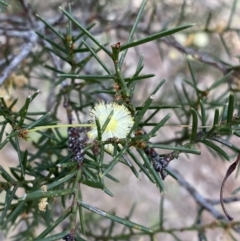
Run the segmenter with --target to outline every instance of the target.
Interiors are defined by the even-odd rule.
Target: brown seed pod
[[[85,146],[83,142],[83,138],[81,136],[82,129],[81,128],[77,128],[71,127],[68,130],[68,137],[69,135],[68,143],[70,151],[73,153],[73,158],[72,156],[73,161],[82,162],[84,158],[84,153],[83,149]]]

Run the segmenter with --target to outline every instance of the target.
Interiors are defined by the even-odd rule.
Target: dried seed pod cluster
[[[84,153],[83,149],[85,146],[83,142],[83,137],[82,139],[81,133],[83,130],[82,128],[78,128],[70,127],[68,130],[68,136],[69,138],[68,143],[70,151],[73,153],[73,158],[72,156],[73,161],[82,162],[84,158]]]
[[[71,234],[67,234],[64,238],[63,236],[63,240],[68,241],[76,241],[76,238]]]
[[[168,166],[169,162],[175,158],[173,154],[167,154],[163,157],[158,156],[160,155],[152,148],[148,147],[144,150],[146,154],[146,155],[150,158],[153,164],[154,169],[158,172],[159,172],[163,180],[165,179],[168,174],[167,173],[165,169]]]

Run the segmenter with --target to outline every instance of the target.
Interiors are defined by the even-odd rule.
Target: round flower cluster
[[[95,106],[94,109],[91,110],[90,115],[90,121],[91,123],[95,123],[96,118],[98,119],[101,127],[103,127],[103,126],[111,112],[113,111],[113,114],[105,130],[102,134],[102,140],[104,141],[110,138],[125,138],[129,133],[132,127],[134,122],[130,112],[124,105],[119,105],[116,103],[107,103],[101,102]],[[98,134],[96,125],[95,125],[90,129],[92,130],[87,133],[89,138],[90,139],[96,139],[96,138]],[[111,144],[107,144],[109,145],[105,145],[105,149],[111,153],[113,153],[113,145]]]

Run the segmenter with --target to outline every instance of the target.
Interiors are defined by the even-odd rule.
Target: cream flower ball
[[[108,103],[100,102],[91,110],[90,114],[90,118],[89,118],[91,123],[95,123],[95,120],[97,117],[102,128],[107,119],[110,113],[113,111],[113,114],[110,121],[107,126],[105,130],[102,134],[102,140],[104,141],[110,138],[125,138],[129,133],[134,123],[133,119],[130,112],[124,105],[120,105],[114,102],[112,103]],[[97,127],[95,124],[87,134],[90,140],[91,139],[96,139],[97,137]],[[105,149],[111,153],[113,153],[113,145],[111,144],[107,144],[109,145],[105,145]]]

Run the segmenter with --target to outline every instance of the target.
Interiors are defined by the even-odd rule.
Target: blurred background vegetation
[[[10,0],[0,2],[0,45],[1,149],[0,203],[1,217],[0,240],[61,240],[65,235],[65,240],[180,240],[188,241],[213,240],[239,240],[240,211],[239,198],[231,193],[239,187],[233,174],[225,183],[224,196],[225,205],[234,220],[229,222],[224,215],[219,198],[222,181],[230,164],[226,159],[234,162],[239,151],[239,81],[240,75],[239,56],[240,52],[239,31],[239,21],[240,5],[239,1],[214,0],[204,1],[171,0],[165,1],[147,0],[143,9],[143,1],[87,0],[64,1]],[[161,186],[152,183],[150,179],[152,174],[148,167],[149,177],[139,168],[145,168],[146,163],[139,166],[133,161],[134,169],[120,163],[112,168],[110,178],[99,179],[99,169],[87,169],[94,157],[88,154],[85,172],[86,178],[82,182],[79,200],[83,200],[77,219],[66,210],[74,209],[73,198],[69,193],[60,197],[49,195],[47,211],[43,212],[38,210],[39,201],[43,196],[35,193],[44,185],[50,185],[55,182],[60,191],[70,189],[74,185],[76,167],[69,156],[67,128],[62,128],[32,133],[27,142],[15,134],[21,129],[54,124],[85,123],[89,120],[89,112],[94,105],[102,100],[107,102],[118,101],[141,109],[159,84],[164,79],[166,80],[154,97],[153,106],[163,106],[156,111],[150,107],[143,120],[152,115],[149,125],[139,124],[147,134],[170,112],[172,117],[155,134],[149,141],[163,147],[154,150],[163,158],[169,153],[179,158],[173,159],[166,170],[169,174],[164,181],[165,192],[160,192]],[[114,63],[106,51],[91,41],[89,37],[64,11],[69,12],[71,16],[94,36],[95,40],[104,45],[111,51],[111,45],[120,42],[122,46],[129,41],[129,35],[137,18],[139,23],[134,28],[133,40],[142,39],[160,32],[193,23],[194,26],[167,36],[148,41],[129,49],[121,67],[121,72],[125,79],[129,89],[134,88],[134,93],[128,100],[117,90],[115,79],[99,79],[100,77],[115,74]],[[136,77],[136,70],[141,64],[141,59],[144,66],[139,76],[155,75],[132,83],[128,78]],[[17,200],[26,193],[33,193],[33,197],[24,203]],[[107,165],[112,162],[112,156],[106,155],[103,162]],[[142,225],[139,231],[135,231],[133,222]],[[106,211],[110,216],[101,217],[101,212],[97,209]],[[68,74],[78,74],[85,77],[79,79]],[[142,154],[133,154],[141,162]],[[98,186],[85,180],[97,180]],[[192,149],[194,154],[189,153],[184,147]],[[76,235],[71,236],[72,230],[76,230]],[[83,130],[83,139],[87,143],[85,135]],[[66,182],[60,182],[66,175]],[[52,223],[59,219],[58,225]],[[138,18],[140,9],[143,14]],[[89,78],[85,76],[99,76]],[[111,181],[117,179],[119,183]]]

